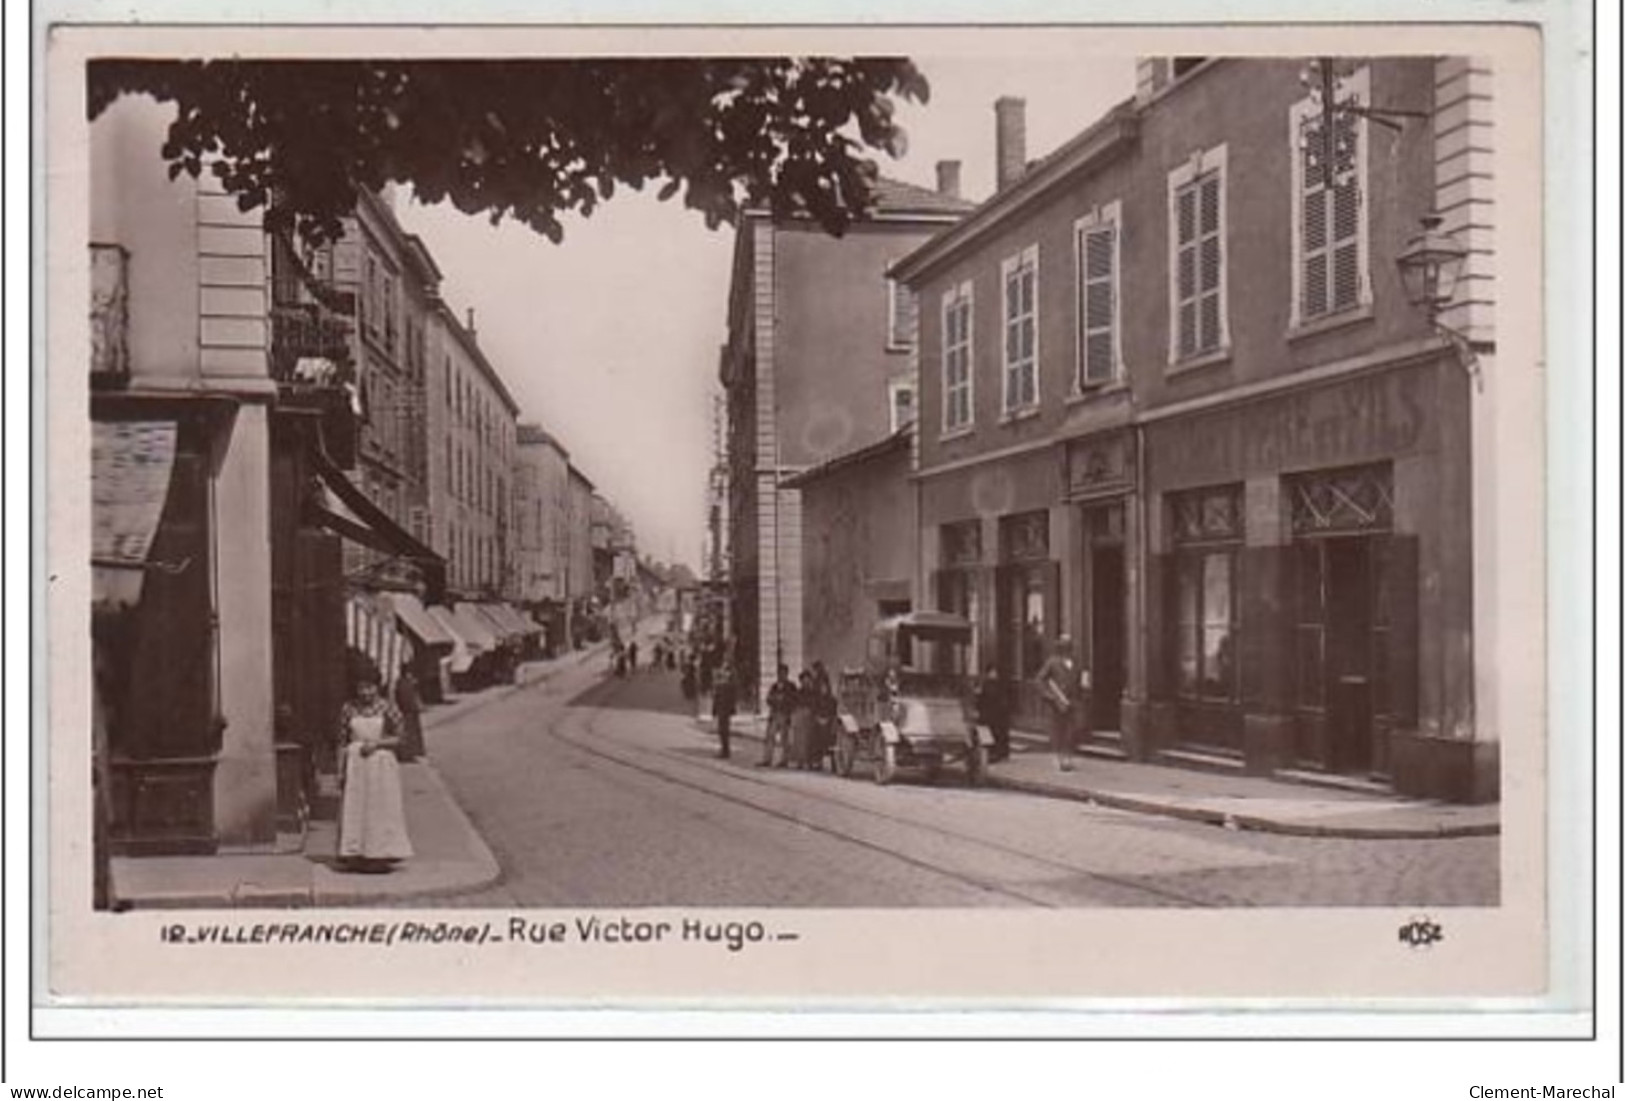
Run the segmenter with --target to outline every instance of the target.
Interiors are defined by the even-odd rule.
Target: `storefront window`
[[[1237,660],[1238,626],[1236,592],[1237,555],[1242,538],[1241,486],[1189,491],[1171,497],[1172,532],[1176,548],[1174,563],[1174,636],[1172,648],[1177,692],[1184,697],[1228,701],[1238,699]]]

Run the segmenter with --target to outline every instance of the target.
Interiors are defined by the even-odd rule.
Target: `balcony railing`
[[[348,318],[331,313],[314,303],[273,306],[271,311],[272,331],[272,375],[278,381],[339,385],[349,380],[351,358],[350,345],[352,326]]]
[[[124,386],[130,375],[128,281],[128,251],[120,245],[92,243],[90,247],[91,289],[90,316],[91,344],[91,380],[94,387]]]

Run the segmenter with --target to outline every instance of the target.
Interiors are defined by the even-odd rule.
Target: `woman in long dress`
[[[357,677],[356,698],[343,704],[340,714],[340,735],[343,746],[344,781],[338,855],[341,865],[359,871],[388,871],[395,863],[413,856],[405,822],[397,751],[401,743],[403,724],[398,709],[380,694],[377,674],[369,671]]]

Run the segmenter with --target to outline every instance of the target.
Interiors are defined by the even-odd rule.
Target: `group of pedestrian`
[[[759,766],[817,769],[833,744],[837,704],[828,673],[822,661],[815,661],[810,669],[803,669],[796,681],[791,681],[787,664],[778,664],[776,678],[767,695],[768,719]]]
[[[1036,678],[1048,722],[1051,748],[1059,771],[1072,771],[1075,733],[1087,720],[1086,698],[1089,685],[1089,673],[1079,667],[1073,655],[1071,638],[1063,634],[1056,641],[1048,657],[1038,671]],[[1010,757],[1010,731],[1014,711],[1013,682],[1002,676],[998,664],[987,665],[975,699],[977,721],[990,727],[994,744],[989,756],[990,762],[1004,761]]]

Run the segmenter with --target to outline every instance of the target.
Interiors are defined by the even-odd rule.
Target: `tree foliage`
[[[877,169],[866,150],[902,153],[904,135],[894,120],[895,97],[925,102],[929,86],[911,63],[902,59],[702,59],[163,61],[107,59],[90,63],[88,106],[92,120],[121,94],[145,93],[179,108],[162,149],[172,174],[213,172],[244,210],[266,208],[268,225],[318,240],[335,236],[358,188],[376,191],[388,183],[409,183],[424,203],[448,200],[465,213],[517,219],[557,242],[564,211],[589,214],[618,187],[661,181],[660,199],[681,195],[713,227],[751,205],[813,219],[837,234],[866,209]]]

